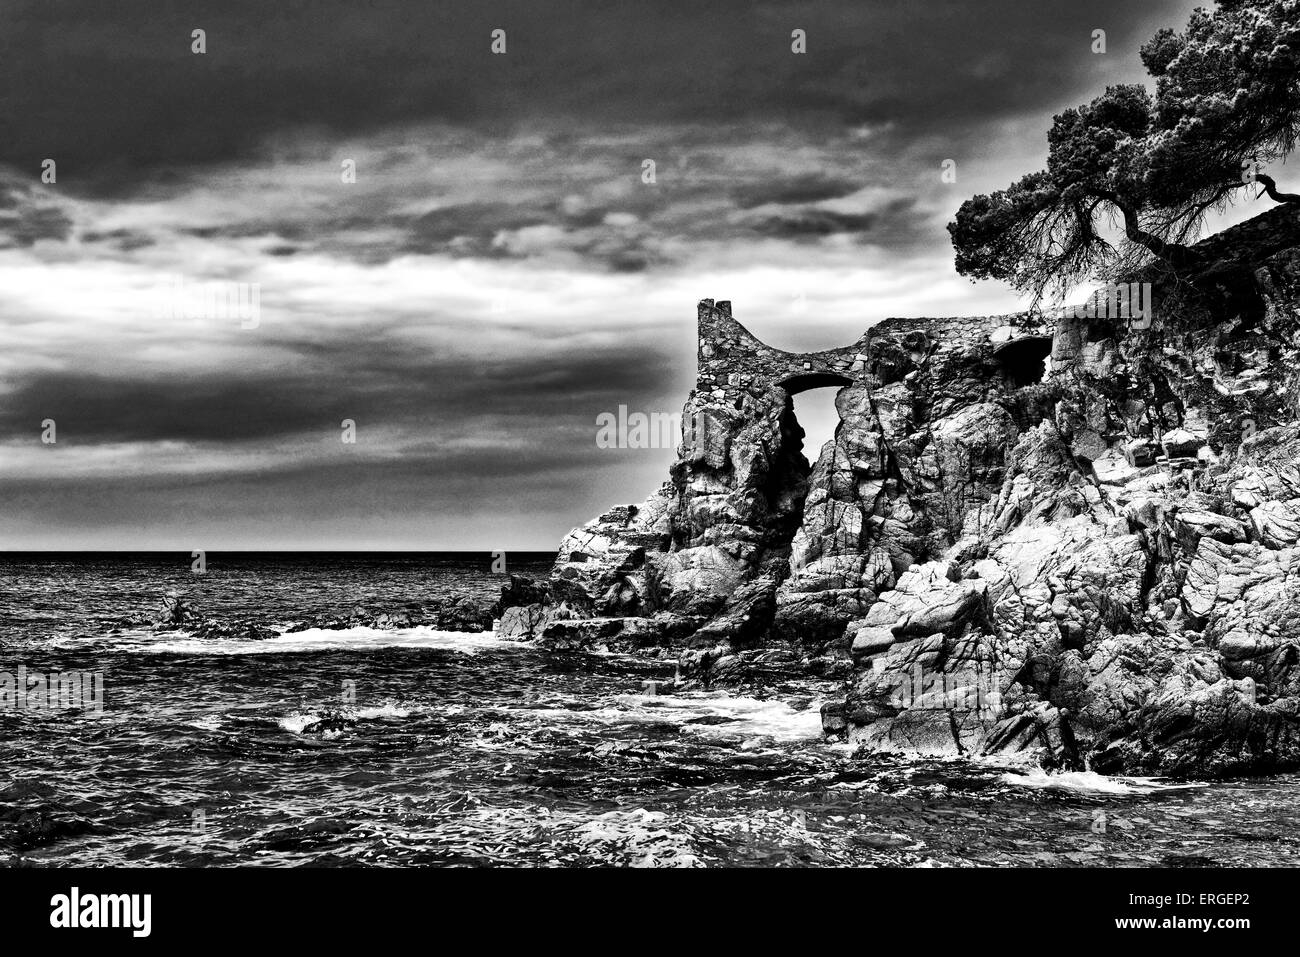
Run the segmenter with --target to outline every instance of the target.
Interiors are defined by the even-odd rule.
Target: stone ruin
[[[990,347],[1010,376],[1015,376],[1022,366],[1039,382],[1045,373],[1044,361],[1050,349],[1051,329],[1041,320],[1034,320],[1027,314],[939,319],[887,319],[868,330],[852,345],[818,352],[793,353],[775,349],[761,342],[732,316],[731,302],[706,299],[699,302],[697,317],[697,392],[721,401],[736,401],[746,388],[778,386],[792,396],[816,388],[876,384],[877,366],[873,359],[882,349],[872,343],[894,342],[914,356],[928,355],[934,349]]]
[[[1033,753],[1044,763],[1109,771],[1212,774],[1300,765],[1300,214],[1284,206],[1193,247],[1195,266],[1175,276],[1153,269],[1124,279],[1153,284],[1152,320],[1140,324],[1067,312],[1050,325],[1031,315],[950,319],[887,319],[847,347],[802,355],[768,347],[734,319],[728,302],[700,302],[698,377],[681,419],[690,423],[665,484],[641,504],[614,508],[564,537],[549,581],[512,580],[500,602],[500,633],[559,651],[604,647],[675,661],[685,681],[760,684],[794,675],[843,679],[843,692],[822,709],[825,731],[871,749],[930,754]],[[790,398],[801,391],[836,387],[837,433],[809,462]]]

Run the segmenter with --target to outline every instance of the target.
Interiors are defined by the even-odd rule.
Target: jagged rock
[[[411,602],[398,609],[378,612],[362,609],[343,614],[322,614],[309,616],[288,626],[285,633],[294,633],[310,629],[336,630],[361,627],[392,629],[419,627],[430,627],[442,630],[478,632],[492,630],[493,615],[487,602],[474,598],[463,597],[452,600],[449,604]]]
[[[273,629],[253,620],[226,620],[210,618],[199,613],[184,595],[175,591],[168,591],[163,598],[161,612],[152,619],[133,619],[123,623],[129,626],[147,624],[159,630],[185,629],[192,637],[204,640],[250,641],[274,638],[278,633]]]
[[[683,418],[704,423],[684,436],[668,483],[643,505],[612,510],[564,539],[546,597],[520,591],[503,609],[503,631],[537,633],[555,647],[674,645],[691,680],[738,681],[788,668],[853,669],[844,700],[823,709],[824,728],[863,746],[946,754],[1036,752],[1047,764],[1154,773],[1231,773],[1300,764],[1300,345],[1300,214],[1283,207],[1194,246],[1193,268],[1175,280],[1155,269],[1124,280],[1153,283],[1153,322],[1140,329],[1100,316],[1064,315],[1049,329],[1035,315],[885,321],[845,348],[797,356],[764,345],[732,318],[729,302],[701,302],[699,376]],[[790,395],[834,384],[840,425],[809,465]],[[545,621],[560,600],[585,621]],[[672,629],[645,624],[672,615]]]
[[[491,611],[495,616],[501,617],[507,609],[514,607],[548,603],[551,598],[551,584],[547,581],[539,581],[523,576],[510,574],[507,583],[502,586],[501,597]]]
[[[666,553],[654,567],[655,606],[688,614],[708,614],[721,609],[746,576],[747,563],[738,556],[733,555],[717,544],[708,544]]]
[[[604,645],[606,640],[638,630],[645,619],[617,618],[592,618],[555,621],[548,624],[543,628],[540,638],[541,645],[551,650],[563,651],[588,650]]]
[[[1147,467],[1155,462],[1159,451],[1158,446],[1149,439],[1138,438],[1125,443],[1123,447],[1123,453],[1129,465],[1135,468]]]
[[[700,621],[669,615],[658,615],[650,618],[624,617],[573,619],[557,619],[545,624],[540,633],[539,646],[554,651],[602,650],[629,651],[670,642],[694,631]]]
[[[829,737],[840,737],[846,734],[848,727],[848,723],[846,715],[847,703],[837,701],[824,703],[820,711],[823,733]]]
[[[1189,501],[1177,507],[1176,511],[1170,520],[1180,540],[1189,551],[1194,551],[1201,537],[1208,537],[1229,545],[1246,541],[1248,537],[1246,524],[1239,520],[1202,507],[1197,507]]]
[[[882,652],[894,643],[908,638],[932,635],[957,635],[973,620],[985,617],[986,582],[975,580],[952,580],[953,569],[948,564],[932,562],[909,571],[900,578],[895,588],[881,596],[871,607],[855,633],[851,649],[855,658]]]
[[[439,608],[434,619],[436,627],[441,630],[452,631],[479,632],[492,630],[493,624],[493,614],[478,602],[468,599],[462,599],[449,606]]]
[[[530,640],[540,637],[543,630],[553,619],[553,612],[546,606],[538,603],[509,607],[502,614],[497,631],[498,637],[511,640]]]
[[[152,623],[161,627],[179,628],[196,619],[196,614],[190,606],[186,596],[175,591],[168,591],[164,596],[161,602],[161,611],[153,618]]]
[[[1257,539],[1269,548],[1279,549],[1296,545],[1300,538],[1300,515],[1289,503],[1276,501],[1265,501],[1250,510],[1250,521]]]
[[[777,582],[774,576],[766,575],[744,584],[729,598],[723,611],[710,620],[688,639],[691,645],[712,645],[725,640],[738,647],[760,643],[770,630],[775,612]]]

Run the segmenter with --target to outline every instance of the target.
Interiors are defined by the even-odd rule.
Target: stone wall
[[[703,299],[697,306],[697,391],[719,401],[735,401],[745,389],[779,386],[792,395],[817,387],[848,385],[857,381],[871,385],[883,343],[899,344],[912,353],[974,348],[982,345],[1001,346],[1015,339],[1050,335],[1050,328],[1024,313],[1000,316],[937,318],[887,318],[868,330],[851,345],[819,352],[791,353],[764,344],[732,317],[731,302]]]

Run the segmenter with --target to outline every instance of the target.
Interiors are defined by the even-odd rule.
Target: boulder
[[[1173,458],[1195,457],[1202,443],[1198,438],[1186,429],[1176,428],[1164,433],[1161,438],[1161,445],[1166,456]]]

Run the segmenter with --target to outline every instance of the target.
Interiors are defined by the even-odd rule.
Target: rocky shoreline
[[[790,670],[844,680],[843,697],[822,709],[824,730],[868,749],[936,755],[1024,754],[1050,767],[1184,775],[1222,775],[1300,766],[1300,338],[1300,217],[1283,207],[1199,243],[1191,268],[1126,277],[1124,284],[1148,284],[1149,321],[1100,310],[944,320],[887,319],[846,348],[799,356],[766,347],[732,318],[729,303],[704,300],[699,307],[699,378],[681,417],[691,424],[664,485],[640,505],[618,506],[565,536],[549,581],[510,580],[497,607],[500,634],[560,651],[602,647],[676,661],[685,679],[723,684]],[[812,465],[805,459],[791,394],[836,385],[840,426]]]

